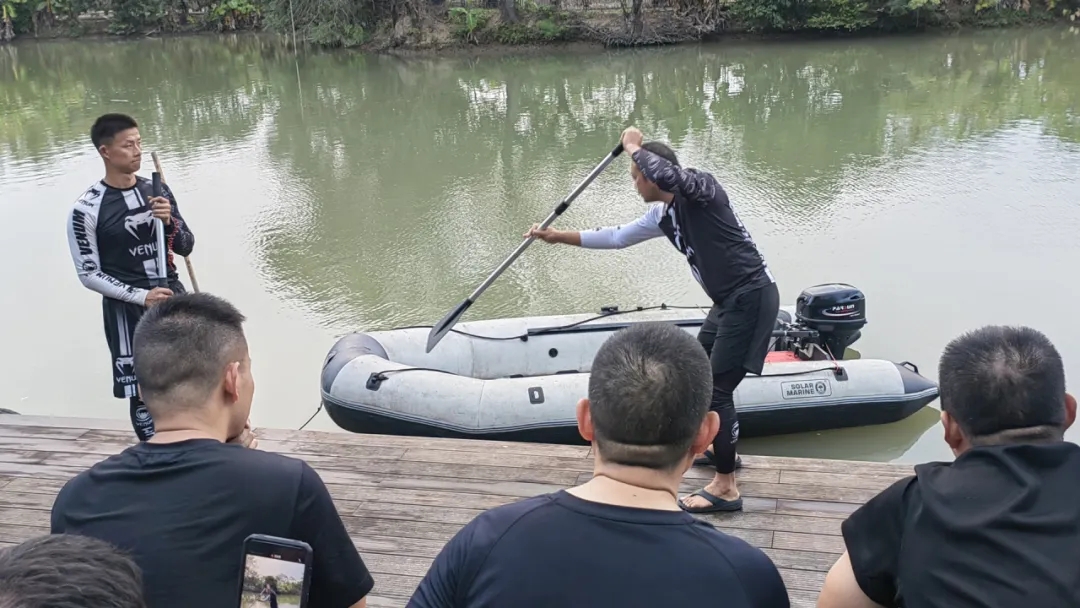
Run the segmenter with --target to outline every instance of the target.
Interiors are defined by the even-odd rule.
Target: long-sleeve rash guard
[[[95,183],[78,198],[69,214],[67,231],[70,250],[78,276],[84,286],[107,298],[143,305],[148,291],[157,286],[161,277],[156,261],[157,252],[156,227],[149,201],[152,193],[150,180],[139,177],[132,188],[119,189],[106,185],[103,181]],[[166,227],[167,277],[170,283],[178,279],[172,253],[188,256],[194,247],[194,235],[180,214],[173,192],[163,185],[164,196],[170,200],[172,208],[171,225]]]
[[[693,169],[684,169],[645,149],[640,149],[633,154],[633,160],[647,179],[657,184],[661,190],[675,194],[672,203],[653,203],[640,218],[628,224],[598,228],[580,233],[582,247],[594,249],[619,249],[664,235],[686,257],[694,277],[714,302],[720,303],[730,296],[770,284],[774,279],[749,232],[732,207],[725,191],[711,174]]]

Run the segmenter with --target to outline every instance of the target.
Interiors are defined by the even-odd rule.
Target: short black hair
[[[614,334],[603,343],[592,363],[588,392],[597,450],[604,461],[617,464],[667,470],[676,466],[687,453],[709,408],[712,391],[712,375],[708,358],[697,339],[672,324],[650,322],[633,325]]]
[[[154,417],[162,413],[154,410],[162,403],[197,405],[199,401],[206,398],[219,383],[226,365],[243,357],[248,346],[241,326],[246,319],[233,305],[221,298],[207,293],[192,293],[173,296],[148,309],[136,326],[132,348],[135,374],[145,403]]]
[[[125,114],[113,113],[109,113],[101,116],[96,119],[91,128],[91,139],[95,148],[109,144],[118,133],[133,128],[138,128],[137,122],[131,117]]]
[[[1048,338],[1037,330],[1026,327],[987,326],[957,337],[947,345],[939,363],[940,398],[942,409],[953,417],[969,440],[1011,430],[1045,426],[1062,427],[1065,421],[1065,377],[1062,358]]]
[[[676,154],[672,148],[666,144],[656,141],[644,142],[641,147],[665,159],[676,166],[680,166]]]
[[[0,608],[145,608],[142,575],[136,564],[116,547],[104,541],[81,535],[58,534],[40,536],[26,541],[16,546],[0,550]]]

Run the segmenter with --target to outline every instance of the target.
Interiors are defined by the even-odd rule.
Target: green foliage
[[[250,0],[224,0],[212,6],[209,14],[212,21],[218,24],[220,30],[231,31],[241,28],[254,28],[259,19],[260,9]]]
[[[449,12],[450,21],[454,26],[454,32],[457,37],[471,43],[479,44],[480,40],[478,35],[480,30],[486,27],[488,23],[495,13],[493,10],[470,7],[452,7]]]

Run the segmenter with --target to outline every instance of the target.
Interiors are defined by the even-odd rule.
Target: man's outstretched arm
[[[542,230],[535,228],[526,233],[525,237],[534,236],[549,243],[567,244],[592,249],[619,249],[634,245],[663,235],[659,225],[662,214],[662,205],[651,205],[646,213],[633,222],[623,225],[603,227],[585,231],[562,231],[549,228]]]

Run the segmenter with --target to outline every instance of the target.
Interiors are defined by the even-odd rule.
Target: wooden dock
[[[376,581],[368,606],[404,606],[435,555],[452,535],[484,509],[577,484],[591,478],[592,460],[587,447],[367,435],[327,432],[257,429],[259,448],[305,459],[323,477],[352,537]],[[727,533],[737,536],[764,550],[780,569],[795,607],[813,607],[827,571],[844,549],[839,525],[848,514],[892,482],[913,472],[907,465],[743,455],[744,467],[737,473],[745,503],[743,513],[699,515]],[[10,545],[49,532],[50,510],[56,493],[68,478],[134,443],[134,435],[126,421],[0,415],[0,545]],[[687,473],[683,491],[698,489],[711,475],[708,469],[696,467]]]

